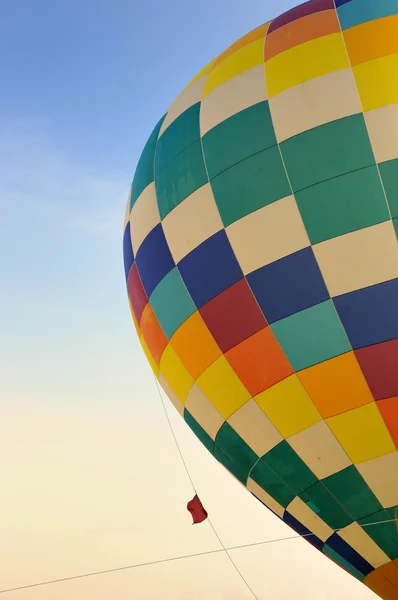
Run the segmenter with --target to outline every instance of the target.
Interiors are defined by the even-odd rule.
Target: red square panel
[[[134,313],[136,317],[138,324],[140,324],[142,313],[145,307],[148,302],[147,296],[142,284],[137,268],[136,263],[132,267],[129,274],[127,283],[128,293]]]
[[[200,314],[222,351],[225,352],[260,330],[266,327],[267,323],[245,278],[241,280],[211,300],[200,309]]]
[[[381,414],[392,437],[398,449],[398,395],[397,397],[381,400],[377,402],[377,405]]]
[[[356,350],[355,353],[360,366],[363,372],[374,397],[377,400],[398,396],[398,339],[390,341]]]

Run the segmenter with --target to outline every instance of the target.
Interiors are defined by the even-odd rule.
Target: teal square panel
[[[224,453],[232,459],[246,475],[246,480],[250,471],[259,458],[257,454],[256,454],[227,422],[225,422],[218,432],[215,441],[217,447],[221,449]]]
[[[175,331],[195,312],[196,308],[188,292],[177,268],[173,268],[161,281],[154,290],[149,299],[150,303],[159,322],[167,338],[170,340]]]
[[[351,347],[344,329],[336,312],[333,302],[330,300],[301,311],[270,325],[278,341],[296,372],[350,351]]]
[[[250,474],[250,478],[254,481],[283,507],[286,508],[292,501],[296,495],[290,487],[275,473],[271,470],[262,458],[253,468]]]
[[[326,487],[336,499],[347,511],[352,517],[354,521],[356,521],[383,508],[354,465],[343,470],[324,479],[323,482]]]
[[[181,152],[170,162],[165,167],[162,171],[155,176],[156,192],[161,220],[186,198],[208,182],[207,174],[204,163],[201,142],[199,141],[190,145]]]
[[[214,455],[217,460],[244,485],[246,485],[248,476],[246,469],[244,469],[228,455],[216,444],[214,446]]]
[[[362,573],[351,564],[342,557],[335,551],[326,544],[325,544],[323,548],[323,553],[340,566],[360,581],[364,581],[365,575]]]
[[[356,115],[337,120],[312,129],[284,141],[280,146],[292,187],[295,192],[299,191],[326,180],[375,164],[374,157],[363,114]]]
[[[315,475],[287,442],[288,441],[282,441],[261,458],[265,463],[275,474],[279,476],[292,491],[296,496],[319,481]]]
[[[155,158],[155,174],[159,173],[168,163],[187,147],[200,139],[200,127],[199,122],[200,106],[200,102],[195,104],[182,113],[176,120],[171,123],[159,138],[157,144]]]
[[[196,436],[207,449],[213,454],[214,452],[214,441],[189,412],[187,409],[184,409],[184,419],[185,421]]]
[[[314,505],[318,509],[314,512],[333,529],[335,530],[346,527],[354,521],[347,511],[329,491],[323,483],[324,482],[318,482],[309,488],[300,495],[300,499],[309,506]]]
[[[296,200],[312,245],[326,240],[386,221],[390,218],[389,212],[377,167],[376,165],[343,175],[312,186],[296,193]]]
[[[388,201],[392,217],[394,218],[398,218],[398,158],[393,160],[379,164],[380,173]]]
[[[153,130],[143,150],[138,163],[132,184],[132,187],[130,203],[130,212],[138,198],[147,186],[154,181],[154,160],[157,141],[160,129],[166,115],[164,115]]]
[[[362,525],[364,530],[388,556],[392,560],[398,559],[398,549],[397,530],[396,523],[390,520],[395,519],[395,508],[384,510],[365,517],[359,520],[359,524]],[[371,523],[380,523],[377,525],[368,525]]]
[[[291,194],[291,191],[278,147],[274,146],[250,157],[235,165],[217,176],[211,183],[215,199],[225,227],[257,210]]]
[[[212,179],[227,169],[241,161],[276,144],[277,142],[271,117],[268,100],[254,105],[232,116],[219,124],[203,136],[203,149],[209,178]]]

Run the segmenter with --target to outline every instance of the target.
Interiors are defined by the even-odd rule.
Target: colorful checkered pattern
[[[398,537],[395,522],[366,527],[369,522],[393,520],[398,502],[398,95],[398,0],[312,0],[249,33],[216,58],[186,87],[154,129],[139,160],[127,206],[124,235],[124,258],[130,307],[139,338],[152,369],[171,401],[209,451],[266,506],[324,553],[387,600],[398,599]]]

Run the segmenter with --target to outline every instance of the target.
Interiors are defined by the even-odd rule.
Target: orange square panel
[[[323,417],[328,418],[365,405],[373,402],[373,397],[353,352],[350,352],[303,370],[297,374],[302,384]]]
[[[156,363],[159,365],[161,357],[168,343],[168,341],[158,321],[150,304],[147,303],[143,311],[141,319],[141,333]]]
[[[384,399],[377,402],[378,408],[384,420],[397,448],[398,450],[398,397],[394,397],[392,398]]]
[[[207,327],[199,313],[195,311],[180,327],[172,337],[170,341],[171,345],[189,373],[195,380],[212,364],[221,356],[222,352]]]
[[[266,327],[242,342],[227,352],[225,356],[228,361],[244,385],[248,389],[253,397],[291,375],[294,371],[276,339],[270,327]]]

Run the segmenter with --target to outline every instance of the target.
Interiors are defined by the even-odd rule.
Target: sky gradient
[[[212,58],[246,32],[296,4],[294,0],[235,2],[224,0],[183,1],[85,0],[21,0],[3,4],[0,28],[0,70],[3,79],[0,100],[0,394],[0,468],[2,483],[0,519],[0,590],[77,574],[216,549],[220,546],[208,523],[193,528],[185,505],[194,496],[168,427],[153,377],[140,348],[130,316],[125,288],[122,255],[123,217],[129,186],[142,148],[155,123],[188,81]],[[223,553],[2,595],[12,600],[88,599],[191,600],[248,600],[252,597]],[[301,539],[233,551],[236,563],[260,600],[298,600],[372,600],[375,596]],[[170,405],[169,414],[199,493],[217,531],[226,547],[292,536],[291,530],[254,499],[208,454]]]

